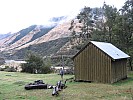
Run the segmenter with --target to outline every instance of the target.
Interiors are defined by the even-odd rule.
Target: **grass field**
[[[24,88],[25,84],[32,82],[36,80],[42,80],[46,83],[55,85],[60,79],[60,75],[54,74],[30,74],[15,72],[1,72],[0,70],[0,100],[133,100],[133,74],[131,71],[128,75],[128,79],[122,81],[117,83],[111,84],[94,83],[80,82],[67,82],[67,88],[59,92],[59,96],[57,97],[51,95],[52,93],[52,89],[44,89],[26,90]],[[65,79],[73,77],[72,75],[65,75],[64,77]]]

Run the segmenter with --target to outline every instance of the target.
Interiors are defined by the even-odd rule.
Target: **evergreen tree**
[[[116,8],[112,6],[108,5],[106,5],[105,2],[102,8],[102,18],[98,21],[96,23],[96,30],[93,31],[94,35],[93,33],[93,39],[95,40],[109,42],[113,43],[113,40],[112,40],[114,37],[115,36],[114,31],[114,27],[116,19],[119,14]]]
[[[76,19],[75,19],[71,21],[71,25],[69,29],[72,33],[71,38],[70,37],[71,43],[72,45],[77,44],[76,48],[80,48],[91,39],[91,34],[93,30],[94,22],[92,19],[93,15],[92,13],[92,9],[89,7],[85,7],[85,8],[81,10],[81,12],[77,15]]]
[[[108,38],[108,42],[112,42],[112,39],[114,35],[113,29],[114,23],[115,25],[115,20],[118,15],[117,8],[104,4],[103,8],[106,21],[105,24],[105,26],[104,26],[106,30],[106,35]]]
[[[117,43],[119,43],[120,48],[130,55],[131,57],[131,59],[129,61],[130,66],[132,66],[133,58],[132,60],[133,56],[133,0],[127,0],[122,8],[121,10],[120,8],[120,15],[117,20],[116,27],[116,35],[118,39],[117,38]],[[132,67],[131,68],[132,70]]]
[[[93,29],[93,23],[94,23],[92,19],[93,14],[92,13],[91,11],[93,10],[89,7],[85,7],[80,13],[81,14],[78,14],[77,18],[80,24],[81,23],[82,23],[80,29],[81,29],[80,36],[82,39],[83,37],[83,42],[86,42],[90,37],[91,39],[91,32]]]

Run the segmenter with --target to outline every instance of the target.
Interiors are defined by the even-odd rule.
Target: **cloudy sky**
[[[94,7],[100,7],[102,6],[104,1],[108,4],[113,6],[113,5],[119,9],[123,5],[124,5],[125,0],[0,0],[0,34],[4,34],[10,32],[16,32],[31,25],[35,24],[39,25],[43,25],[47,23],[49,19],[49,18],[58,16],[69,15],[76,15],[79,11],[79,10],[85,6]]]

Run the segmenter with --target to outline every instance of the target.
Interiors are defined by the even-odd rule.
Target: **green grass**
[[[24,88],[25,84],[32,82],[36,80],[42,80],[46,83],[55,85],[57,82],[57,81],[61,79],[60,76],[61,75],[53,74],[31,74],[15,72],[0,72],[0,100],[132,100],[133,96],[133,74],[131,71],[128,75],[128,79],[112,84],[93,83],[81,82],[67,82],[67,88],[59,92],[59,96],[57,97],[51,95],[52,93],[52,89],[44,89],[26,90]],[[64,77],[65,79],[73,77],[72,75],[65,75]]]

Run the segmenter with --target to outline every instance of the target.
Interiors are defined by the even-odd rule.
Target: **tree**
[[[75,19],[71,21],[71,25],[69,29],[72,33],[72,39],[78,38],[80,40],[79,43],[79,44],[87,42],[89,39],[90,37],[91,39],[91,32],[93,29],[93,23],[94,23],[92,19],[92,11],[91,13],[92,9],[89,7],[84,7],[84,9],[82,9],[80,13],[77,15],[76,19]]]
[[[22,72],[35,73],[50,73],[51,69],[50,71],[50,66],[49,66],[45,63],[44,62],[43,58],[42,58],[38,55],[34,53],[34,55],[32,52],[28,52],[26,56],[26,63],[24,64],[22,64]]]
[[[105,20],[106,18],[105,26],[104,26],[106,30],[106,35],[108,38],[108,42],[112,42],[112,39],[114,35],[113,27],[115,23],[116,19],[118,15],[118,12],[116,7],[111,6],[104,4],[103,8],[104,12]]]
[[[133,58],[132,60],[133,56],[133,0],[127,0],[122,8],[121,10],[120,8],[120,15],[118,19],[117,18],[116,29],[116,35],[118,39],[118,43],[121,45],[119,45],[122,50],[123,50],[131,56],[131,59],[129,61],[130,66],[132,66]]]
[[[102,12],[101,15],[102,16],[101,19],[99,19],[96,23],[96,30],[93,31],[93,39],[95,40],[108,42],[113,43],[114,35],[115,37],[114,31],[114,27],[117,16],[119,16],[119,14],[116,8],[112,6],[108,5],[105,4],[105,2],[102,8],[102,11],[99,12]]]
[[[71,21],[71,25],[69,29],[70,30],[72,34],[70,39],[71,43],[73,46],[73,48],[78,50],[82,48],[84,44],[86,44],[89,40],[90,42],[91,36],[91,34],[93,30],[94,22],[92,19],[93,15],[92,10],[90,7],[84,7],[74,20]]]
[[[90,7],[86,7],[79,13],[81,14],[78,14],[77,18],[80,24],[81,22],[82,24],[80,28],[81,30],[80,35],[83,39],[83,42],[89,40],[87,39],[91,38],[91,32],[93,29],[93,23],[94,23],[92,19],[93,14],[91,13],[92,9]]]

